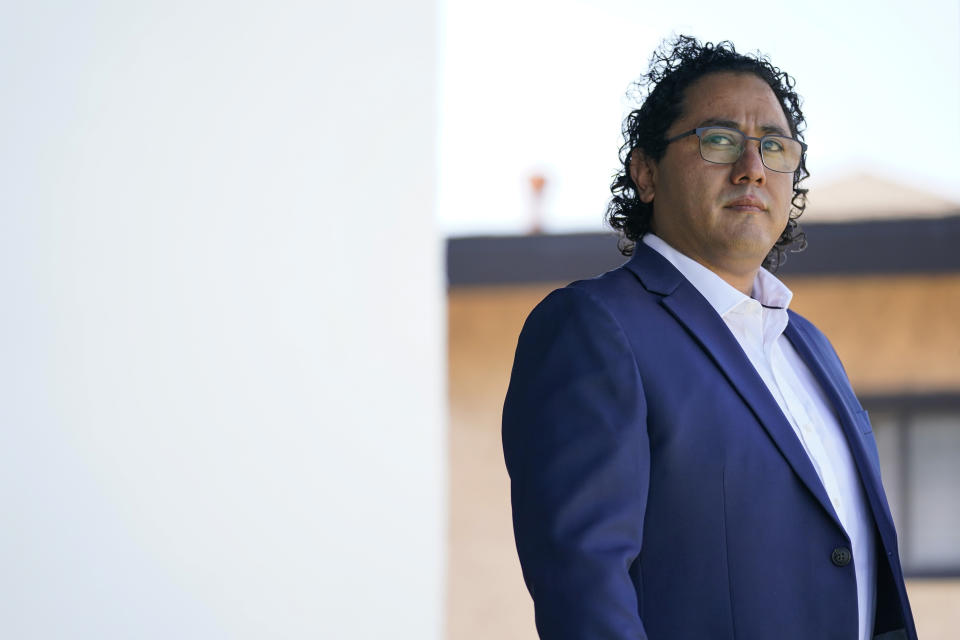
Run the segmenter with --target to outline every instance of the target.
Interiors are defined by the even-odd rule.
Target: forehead
[[[765,81],[755,74],[734,72],[717,72],[708,74],[694,81],[685,91],[682,112],[678,122],[682,122],[683,129],[698,125],[707,120],[726,120],[747,128],[768,129],[772,127],[780,128],[786,133],[790,132],[789,122],[773,91]]]

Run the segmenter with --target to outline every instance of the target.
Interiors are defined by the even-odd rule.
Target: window
[[[894,396],[863,398],[863,405],[869,411],[879,451],[884,486],[899,535],[901,559],[906,573],[913,576],[960,576],[960,395],[939,395],[935,396]]]

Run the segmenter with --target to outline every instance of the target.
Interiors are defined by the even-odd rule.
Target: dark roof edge
[[[808,240],[808,249],[790,255],[777,274],[788,276],[939,274],[960,272],[960,214],[942,218],[879,220],[836,223],[813,223],[802,225]],[[449,238],[447,242],[447,276],[449,286],[517,284],[570,281],[595,275],[619,266],[627,259],[617,250],[617,235],[609,232],[514,236],[478,236]]]

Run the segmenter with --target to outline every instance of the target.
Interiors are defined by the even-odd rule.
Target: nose
[[[732,165],[731,174],[731,179],[734,184],[755,183],[761,185],[765,183],[765,174],[766,168],[763,164],[759,145],[759,141],[752,140],[748,140],[743,152],[738,160]]]

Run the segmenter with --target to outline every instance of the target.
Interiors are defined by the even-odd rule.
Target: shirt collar
[[[721,317],[751,299],[724,280],[711,270],[675,249],[652,232],[648,232],[643,236],[642,241],[660,254],[675,266],[688,281],[698,290]],[[786,310],[792,298],[792,292],[777,277],[762,267],[758,270],[753,287],[753,298],[765,307]]]

